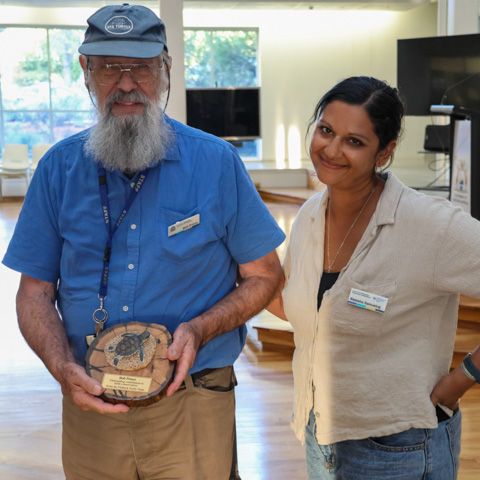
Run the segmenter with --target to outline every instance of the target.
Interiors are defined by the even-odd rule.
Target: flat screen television
[[[473,34],[407,39],[397,40],[397,86],[406,104],[406,115],[431,115],[430,106],[444,104],[473,109],[480,110],[480,34]]]
[[[187,124],[227,140],[246,140],[260,138],[259,88],[193,88],[186,90]]]

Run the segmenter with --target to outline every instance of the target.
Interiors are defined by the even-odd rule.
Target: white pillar
[[[183,0],[159,0],[160,17],[165,24],[166,28],[168,52],[174,62],[170,73],[171,77],[171,87],[169,103],[167,107],[166,113],[173,118],[184,123],[186,122],[186,98],[184,74],[184,51],[183,28]]]
[[[448,0],[438,0],[437,5],[437,36],[447,36],[448,7]]]
[[[447,25],[447,35],[457,35],[478,33],[479,28],[479,4],[478,0],[448,0]]]

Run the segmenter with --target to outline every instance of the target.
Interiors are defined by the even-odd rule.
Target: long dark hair
[[[309,124],[308,130],[317,123],[325,107],[332,102],[337,100],[353,105],[363,105],[374,127],[374,130],[379,140],[379,151],[383,149],[393,140],[398,140],[402,132],[402,122],[404,114],[404,106],[399,96],[397,89],[390,86],[385,82],[372,77],[361,76],[347,78],[336,85],[323,96],[317,104]]]

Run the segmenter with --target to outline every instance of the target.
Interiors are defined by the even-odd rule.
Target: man
[[[30,187],[4,264],[22,273],[17,302],[19,325],[25,338],[63,388],[63,463],[67,479],[123,480],[144,479],[222,480],[235,477],[234,375],[232,366],[245,343],[245,322],[268,304],[280,289],[283,277],[275,250],[285,237],[273,220],[255,190],[234,148],[221,140],[178,123],[163,114],[164,98],[168,95],[171,60],[168,56],[164,23],[145,6],[105,6],[90,17],[84,41],[79,50],[86,85],[98,110],[98,125],[58,143],[41,160]],[[85,373],[86,340],[104,327],[132,320],[164,324],[174,336],[167,356],[176,363],[176,375],[163,400],[146,408],[106,403],[99,397],[104,388]]]

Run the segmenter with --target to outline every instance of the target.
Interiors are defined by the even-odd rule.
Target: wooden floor
[[[0,271],[0,290],[3,312],[0,340],[0,480],[52,480],[63,479],[60,456],[61,442],[61,395],[58,386],[22,339],[16,324],[14,302],[19,275],[1,266]],[[237,419],[239,462],[240,472],[243,480],[306,480],[304,451],[289,428],[289,422],[292,405],[293,382],[291,372],[291,351],[271,350],[263,348],[256,338],[256,332],[250,327],[247,344],[235,367],[239,383],[237,390]],[[462,409],[464,417],[460,480],[480,480],[480,387],[474,387],[462,400]],[[17,205],[0,205],[0,253],[2,257],[14,228],[19,210]],[[293,205],[268,204],[270,209],[282,227],[288,232],[298,207]],[[280,256],[284,254],[285,245],[280,248]]]

